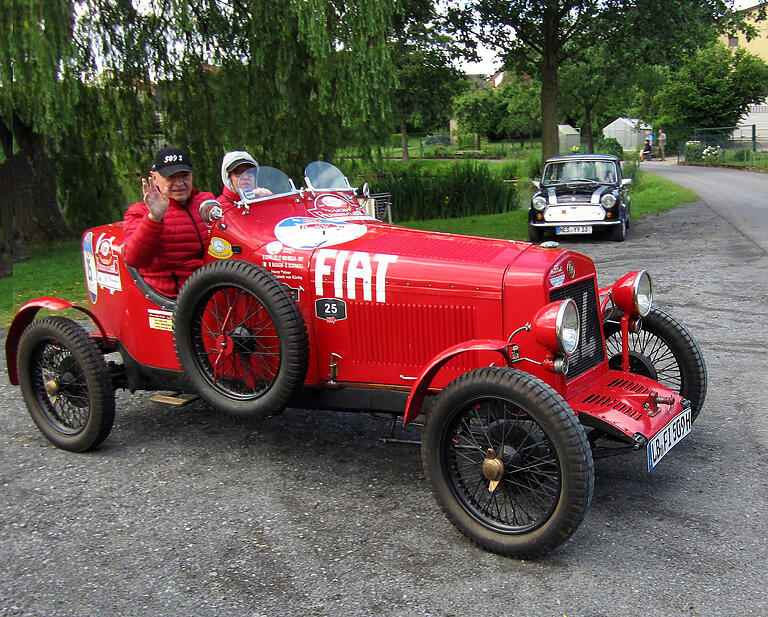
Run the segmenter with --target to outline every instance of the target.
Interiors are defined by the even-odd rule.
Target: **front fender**
[[[10,383],[18,386],[17,354],[19,341],[23,332],[32,322],[40,309],[45,309],[57,311],[69,308],[80,310],[88,316],[99,330],[102,337],[106,339],[106,335],[101,325],[90,310],[59,298],[51,297],[43,297],[29,301],[18,310],[8,330],[5,347],[6,357],[6,365]]]
[[[444,365],[453,358],[463,353],[473,351],[496,351],[502,355],[507,365],[512,366],[512,361],[508,351],[510,342],[499,339],[479,339],[460,343],[448,348],[433,358],[425,367],[417,378],[416,382],[410,392],[404,414],[404,425],[416,418],[420,412],[430,384],[435,376]]]

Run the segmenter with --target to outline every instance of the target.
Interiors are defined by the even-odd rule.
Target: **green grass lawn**
[[[35,247],[31,249],[29,258],[23,262],[14,264],[12,278],[0,278],[0,327],[7,327],[17,309],[26,302],[37,297],[54,296],[87,306],[87,293],[84,281],[83,263],[79,240],[56,242],[43,247]],[[81,319],[82,313],[76,312]]]
[[[24,262],[15,264],[13,278],[0,278],[0,327],[7,327],[17,309],[28,300],[43,296],[54,296],[87,306],[87,299],[81,253],[79,241],[62,241],[43,247],[36,247],[30,251],[30,258]],[[406,227],[451,233],[521,240],[527,240],[527,209],[499,214],[424,221],[409,221],[401,224]],[[632,192],[632,208],[634,220],[639,220],[645,215],[671,209],[682,203],[692,202],[698,199],[696,194],[656,175],[639,172],[638,180]],[[73,311],[79,319],[83,316]]]

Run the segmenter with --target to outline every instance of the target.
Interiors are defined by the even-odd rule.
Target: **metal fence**
[[[690,136],[680,142],[678,154],[680,161],[691,162],[753,164],[758,164],[768,162],[768,128],[754,124],[738,126],[694,129]]]

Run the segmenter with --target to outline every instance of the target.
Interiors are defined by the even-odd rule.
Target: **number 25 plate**
[[[648,471],[652,470],[666,454],[690,432],[691,428],[691,411],[689,407],[675,417],[655,436],[650,440],[647,447],[648,457]]]
[[[592,226],[586,225],[568,225],[564,226],[556,226],[556,234],[587,234],[592,233]]]

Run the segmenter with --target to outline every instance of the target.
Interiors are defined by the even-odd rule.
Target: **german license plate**
[[[691,410],[688,408],[676,416],[656,435],[650,440],[647,447],[648,457],[648,470],[651,471],[667,453],[689,433],[691,429]]]
[[[566,226],[556,226],[556,234],[587,234],[592,233],[592,226],[586,225],[570,225]]]

